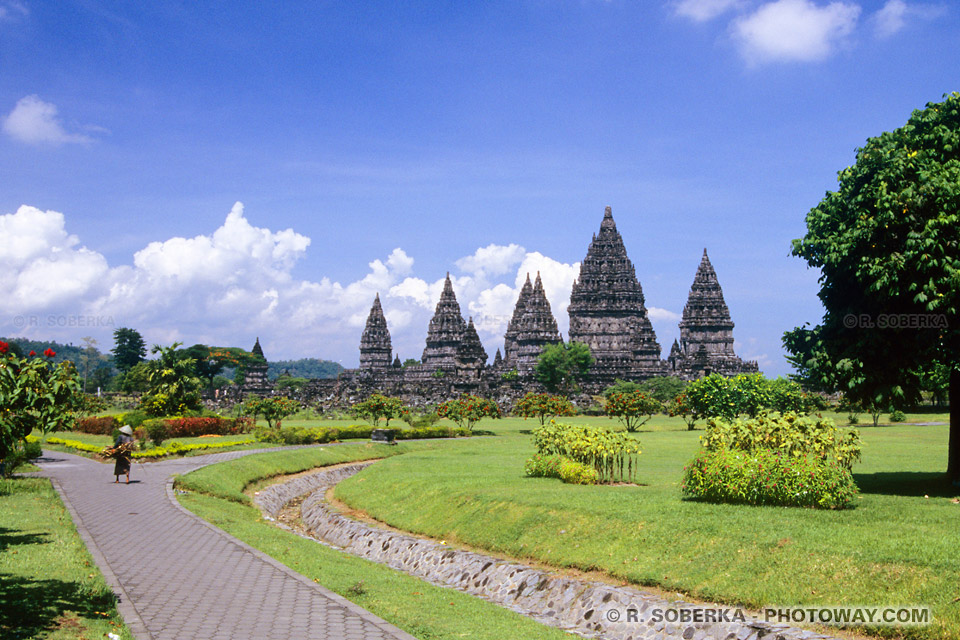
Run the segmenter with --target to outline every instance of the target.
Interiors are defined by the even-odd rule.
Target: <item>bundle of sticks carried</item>
[[[135,442],[124,442],[117,446],[107,446],[98,453],[97,456],[104,459],[124,457],[129,457],[132,452],[137,448]]]

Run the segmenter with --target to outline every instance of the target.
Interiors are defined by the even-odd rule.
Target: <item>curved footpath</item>
[[[51,478],[89,550],[119,600],[118,609],[137,640],[185,639],[238,640],[288,640],[295,638],[350,640],[382,639],[411,640],[415,638],[190,513],[176,502],[172,487],[172,474],[183,474],[206,465],[264,451],[245,450],[171,460],[144,465],[134,464],[131,485],[113,483],[112,466],[74,455],[47,451],[39,462],[42,476]]]

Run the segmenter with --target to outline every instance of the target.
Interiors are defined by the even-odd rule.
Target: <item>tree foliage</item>
[[[50,362],[56,353],[47,348],[43,356],[20,357],[10,352],[8,343],[0,341],[0,461],[5,460],[24,446],[27,435],[36,430],[45,434],[67,428],[73,423],[76,414],[84,405],[81,381],[72,362],[64,362],[54,365]]]
[[[607,414],[618,419],[624,425],[628,432],[634,432],[651,419],[653,415],[663,410],[663,404],[637,388],[636,390],[624,392],[614,392],[607,395],[605,403],[605,410]]]
[[[528,392],[516,402],[513,408],[513,414],[524,418],[538,418],[542,426],[547,417],[576,416],[576,410],[572,403],[564,396],[541,393]]]
[[[291,398],[276,396],[262,398],[255,396],[249,396],[244,402],[242,408],[243,415],[252,416],[254,421],[261,415],[266,419],[269,428],[279,427],[283,419],[297,412],[300,408],[300,404]]]
[[[141,407],[149,414],[155,416],[180,415],[200,409],[200,391],[202,383],[195,370],[195,360],[187,356],[177,349],[181,343],[175,343],[169,347],[153,346],[151,352],[159,355],[157,359],[150,362],[148,376],[149,389],[141,399]]]
[[[403,417],[409,413],[409,409],[405,406],[400,398],[386,396],[380,393],[374,393],[365,400],[354,404],[352,408],[353,413],[360,418],[369,421],[375,428],[381,419],[385,420],[385,425],[388,426],[391,419]]]
[[[437,406],[436,414],[442,418],[447,418],[455,422],[460,427],[471,431],[476,423],[483,418],[501,418],[501,411],[498,405],[492,400],[470,394],[466,394],[458,398],[446,401]]]
[[[913,113],[905,126],[869,139],[857,153],[855,164],[838,172],[838,190],[829,192],[806,216],[807,234],[793,242],[793,253],[821,272],[819,297],[826,311],[820,325],[799,327],[785,334],[784,344],[800,379],[823,390],[838,390],[858,401],[898,407],[919,401],[924,372],[931,361],[950,366],[952,396],[960,395],[960,211],[960,93],[954,93]],[[960,403],[953,402],[947,473],[960,482]]]
[[[114,330],[114,347],[111,351],[116,368],[122,373],[126,373],[137,364],[145,360],[147,352],[145,343],[140,333],[134,329],[125,327]]]
[[[657,376],[644,381],[640,386],[640,390],[645,392],[652,397],[665,405],[669,404],[678,396],[683,393],[688,383],[685,381],[673,376]]]
[[[578,342],[552,344],[545,346],[542,351],[535,366],[535,378],[546,387],[549,391],[567,396],[579,389],[578,382],[587,372],[595,361],[587,345]]]

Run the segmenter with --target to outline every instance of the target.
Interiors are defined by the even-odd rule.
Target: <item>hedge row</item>
[[[315,428],[297,427],[276,428],[258,427],[253,434],[260,441],[278,444],[298,445],[309,444],[319,444],[348,439],[367,439],[371,437],[373,427],[368,425],[351,425],[344,427],[319,427]],[[441,426],[395,430],[395,436],[397,440],[445,438],[469,436],[470,432],[466,429]]]
[[[131,454],[133,458],[154,459],[174,455],[181,455],[187,452],[208,449],[223,448],[254,443],[257,441],[253,438],[239,441],[217,442],[189,444],[185,444],[175,441],[164,447],[157,447],[142,451],[135,451]],[[104,446],[84,443],[79,441],[52,437],[45,441],[50,444],[56,444],[81,451],[92,453],[97,453],[103,450]]]
[[[75,431],[97,435],[112,435],[115,430],[125,424],[129,424],[134,427],[162,424],[165,429],[166,437],[197,437],[203,435],[234,435],[248,432],[252,426],[252,420],[246,417],[236,418],[227,418],[219,416],[203,417],[181,417],[144,419],[136,412],[114,416],[85,417],[76,421]]]

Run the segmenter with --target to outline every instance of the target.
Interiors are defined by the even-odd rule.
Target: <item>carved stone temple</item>
[[[597,393],[616,379],[638,380],[669,375],[691,380],[714,372],[727,376],[759,370],[756,362],[744,362],[733,352],[733,324],[715,272],[705,250],[695,276],[681,320],[679,341],[675,341],[665,361],[649,316],[643,291],[610,209],[606,208],[598,232],[593,236],[571,292],[569,312],[569,340],[585,343],[597,361],[583,386],[589,393]],[[358,397],[376,390],[423,401],[441,399],[460,392],[507,396],[538,388],[533,371],[543,346],[563,342],[539,273],[532,282],[528,273],[506,328],[503,351],[497,350],[491,365],[471,317],[465,321],[448,273],[427,333],[419,364],[402,366],[399,355],[393,353],[390,335],[378,293],[374,300],[360,342],[360,368],[343,372],[338,381],[324,381],[332,395],[354,394]]]
[[[611,207],[606,207],[599,233],[594,235],[581,266],[579,277],[574,282],[568,309],[570,322],[569,340],[587,344],[596,360],[592,373],[598,381],[612,383],[614,379],[639,380],[667,374],[661,356],[661,350],[647,312],[643,292],[612,215]]]
[[[711,373],[718,373],[728,376],[759,371],[757,362],[745,362],[735,355],[733,347],[734,340],[732,332],[734,326],[714,269],[704,248],[702,259],[697,271],[679,324],[680,341],[674,341],[668,360],[669,374],[686,379],[695,379]]]

